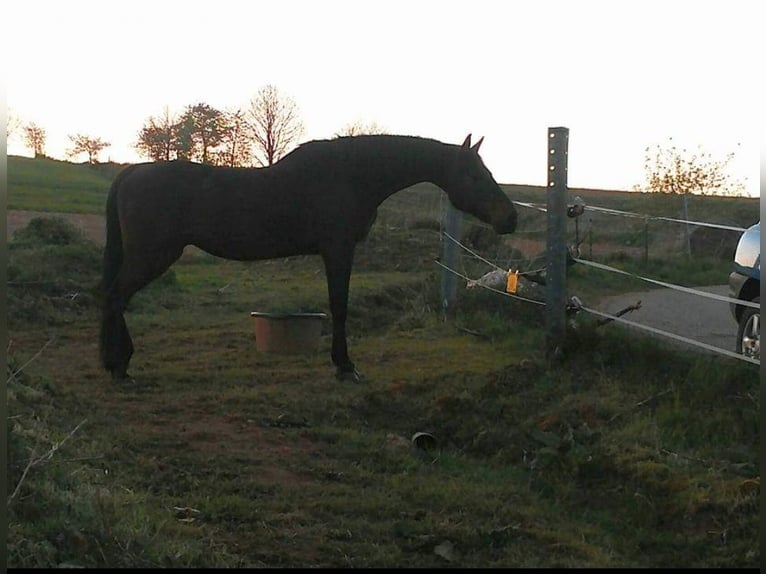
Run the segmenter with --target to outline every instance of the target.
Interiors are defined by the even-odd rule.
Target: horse
[[[443,190],[455,207],[492,226],[497,234],[513,233],[517,222],[517,211],[477,154],[484,137],[472,146],[470,133],[460,146],[414,136],[382,135],[353,136],[305,142],[268,168],[236,168],[179,161],[142,163],[125,167],[114,179],[106,200],[106,236],[101,284],[100,361],[116,383],[130,378],[127,371],[134,348],[123,314],[131,297],[178,261],[186,245],[193,245],[219,258],[248,261],[312,254],[321,255],[325,269],[332,325],[331,359],[339,379],[359,382],[362,378],[348,354],[346,328],[349,283],[356,243],[365,238],[376,218],[378,206],[391,194],[420,182],[431,182]]]

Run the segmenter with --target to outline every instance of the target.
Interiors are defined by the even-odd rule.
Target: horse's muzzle
[[[516,229],[517,223],[517,212],[514,210],[493,222],[493,228],[496,233],[501,234],[507,234],[511,233]]]

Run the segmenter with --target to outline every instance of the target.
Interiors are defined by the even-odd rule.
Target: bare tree
[[[374,121],[365,122],[360,120],[356,120],[347,124],[339,131],[335,133],[335,137],[352,136],[362,135],[383,134],[388,133],[387,130]]]
[[[73,158],[83,153],[88,153],[88,163],[93,164],[98,163],[98,156],[102,150],[110,146],[111,144],[102,140],[101,138],[95,138],[80,134],[68,136],[74,146],[66,152],[67,157]]]
[[[26,145],[33,150],[35,158],[40,157],[45,157],[45,146],[47,135],[45,130],[32,122],[31,122],[24,126],[24,140]]]
[[[175,158],[176,154],[176,143],[177,119],[170,114],[169,110],[166,106],[163,111],[163,115],[159,117],[149,117],[139,133],[137,142],[134,147],[138,150],[140,154],[156,161],[168,161]]]
[[[298,107],[292,99],[280,93],[274,85],[265,85],[251,100],[247,115],[253,134],[255,160],[262,166],[270,166],[280,159],[290,148],[296,145],[304,130],[303,125],[299,117]]]

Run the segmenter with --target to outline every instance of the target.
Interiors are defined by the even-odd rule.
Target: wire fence
[[[546,267],[538,265],[545,257],[544,251],[536,256],[528,257],[521,256],[509,257],[506,250],[504,258],[498,260],[487,254],[481,255],[474,249],[442,230],[441,234],[444,240],[452,242],[461,249],[460,269],[452,268],[437,260],[436,262],[444,271],[467,281],[468,285],[478,286],[498,294],[537,305],[547,305],[544,300],[530,298],[508,291],[505,284],[508,274],[514,273],[518,276],[531,276],[543,274]],[[760,304],[663,281],[634,273],[580,256],[578,241],[582,242],[581,238],[570,247],[570,262],[592,268],[598,271],[618,274],[661,287],[714,300],[719,302],[760,309]],[[760,365],[760,360],[689,337],[633,321],[583,305],[575,295],[569,298],[568,311],[583,311],[606,321],[613,321],[700,348],[714,353],[750,363]],[[687,221],[665,216],[647,215],[607,208],[588,206],[583,211],[636,219],[644,222],[648,220],[697,226],[741,233],[746,228],[702,221]],[[467,260],[472,260],[492,269],[481,278],[471,277],[467,269],[469,265]],[[546,207],[535,203],[515,201],[515,205],[542,213],[547,211]],[[480,223],[470,222],[468,226],[488,227]],[[527,229],[528,234],[538,230]]]
[[[566,235],[574,237],[569,246],[568,264],[590,269],[596,274],[606,273],[630,278],[635,281],[709,299],[721,303],[759,309],[759,304],[676,284],[651,277],[652,261],[659,263],[679,261],[716,261],[719,268],[732,261],[737,242],[745,227],[726,221],[710,222],[692,215],[689,220],[659,212],[661,208],[673,208],[673,197],[647,197],[644,201],[653,213],[639,213],[634,210],[609,206],[585,205],[581,216],[576,218]],[[463,279],[467,286],[481,287],[502,295],[537,305],[546,305],[540,289],[508,293],[504,280],[510,270],[530,282],[545,283],[546,250],[548,227],[546,205],[533,200],[511,198],[518,209],[525,210],[510,241],[497,236],[489,225],[467,215],[462,216],[462,230],[457,238],[444,229],[445,214],[449,203],[443,191],[431,184],[421,184],[390,197],[380,208],[378,222],[391,227],[428,228],[438,232],[442,242],[451,242],[459,247],[459,253],[451,266],[436,260],[444,273]],[[571,307],[606,320],[613,321],[743,361],[760,364],[758,360],[698,340],[607,313],[582,304]],[[615,195],[609,202],[621,207],[629,203]],[[494,272],[493,281],[481,281],[487,272]],[[602,281],[598,275],[594,275],[594,283]],[[546,191],[538,188],[536,198]],[[688,252],[690,234],[692,250]],[[574,195],[579,190],[567,190]],[[631,272],[626,267],[640,272]]]
[[[577,256],[605,264],[612,264],[629,261],[644,265],[691,257],[700,258],[711,264],[731,261],[742,227],[724,222],[713,223],[700,220],[687,221],[664,215],[646,214],[610,207],[586,206],[584,215],[574,221],[574,244],[578,247]],[[544,260],[547,238],[546,207],[536,202],[513,199],[517,207],[526,211],[513,235],[512,249],[496,235],[490,226],[470,216],[463,216],[461,241],[503,267],[538,265]],[[421,184],[389,197],[379,210],[378,223],[388,227],[403,228],[428,228],[442,233],[448,201],[445,194],[435,186]],[[470,254],[462,252],[460,270],[464,272],[470,270]],[[658,209],[654,198],[648,198],[653,208]],[[672,203],[664,200],[659,207]],[[544,193],[544,187],[537,194]]]

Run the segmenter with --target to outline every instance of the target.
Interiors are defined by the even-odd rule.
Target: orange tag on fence
[[[506,291],[509,293],[516,293],[517,289],[518,279],[518,271],[513,272],[509,270],[507,277]]]

